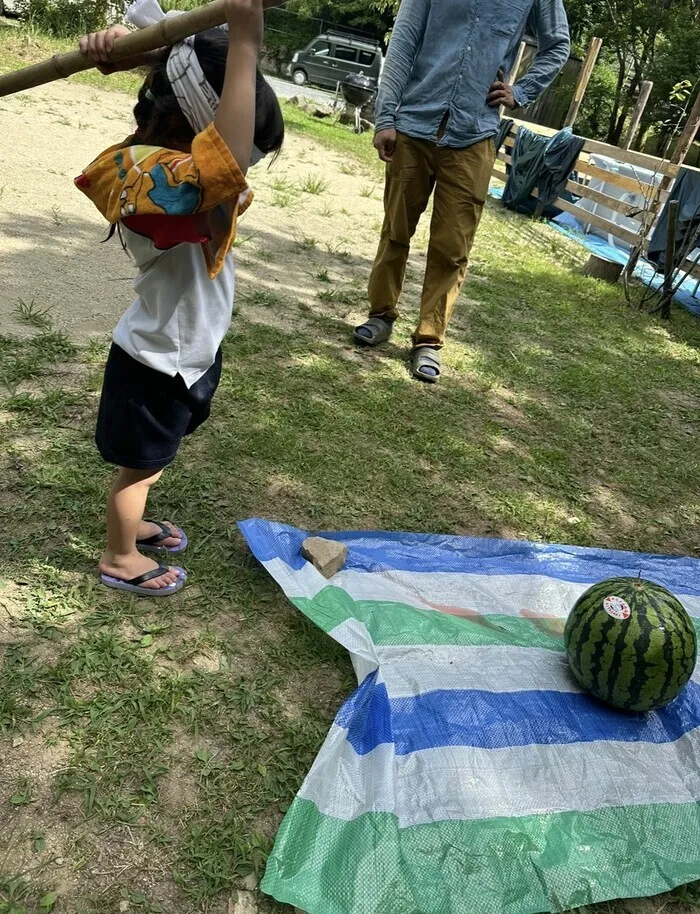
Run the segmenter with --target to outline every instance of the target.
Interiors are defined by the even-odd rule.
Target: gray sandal
[[[412,371],[413,377],[422,381],[435,384],[439,379],[441,371],[440,351],[430,346],[418,346],[413,349],[412,358]]]
[[[388,341],[392,335],[393,329],[393,323],[382,318],[376,317],[370,317],[366,322],[355,328],[353,335],[354,340],[362,345],[374,347]]]

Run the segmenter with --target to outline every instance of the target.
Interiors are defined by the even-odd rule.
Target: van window
[[[330,52],[330,43],[323,41],[319,41],[314,46],[309,49],[309,53],[315,56],[321,56],[325,57],[329,56]]]
[[[365,51],[360,50],[358,58],[359,65],[368,66],[368,67],[373,65],[375,60],[375,55],[373,52]]]
[[[349,46],[337,45],[336,44],[334,56],[337,59],[350,62],[355,62],[357,59],[357,50]]]

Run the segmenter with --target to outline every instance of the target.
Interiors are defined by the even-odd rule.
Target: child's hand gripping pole
[[[137,59],[152,52],[174,44],[193,34],[224,24],[227,20],[227,0],[214,0],[204,6],[165,19],[152,26],[115,38],[108,62],[103,60],[102,65],[118,65],[132,58]],[[55,55],[46,61],[0,76],[0,97],[22,91],[96,67],[99,61],[77,50]],[[263,8],[279,6],[285,0],[263,0]]]

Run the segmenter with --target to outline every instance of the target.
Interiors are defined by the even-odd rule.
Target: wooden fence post
[[[507,77],[507,81],[510,85],[515,81],[522,62],[525,50],[527,46],[526,42],[523,39],[520,43],[513,66]]]
[[[513,66],[510,72],[507,74],[506,81],[509,85],[513,85],[517,77],[518,72],[520,68],[527,44],[523,39],[520,43]],[[505,106],[500,106],[499,115],[502,118],[505,111]]]
[[[684,128],[670,158],[671,164],[682,164],[694,140],[700,126],[700,93],[699,91]]]
[[[670,163],[676,165],[682,165],[700,127],[700,91],[697,96],[688,118],[685,126],[669,159]],[[664,176],[659,186],[659,192],[667,190],[674,179]]]
[[[589,46],[587,54],[576,85],[572,101],[564,123],[564,127],[572,127],[576,120],[592,74],[599,53],[603,42],[601,38],[593,37]]]
[[[648,102],[653,86],[653,82],[644,80],[641,84],[636,104],[622,148],[629,150],[637,134],[642,116]]]

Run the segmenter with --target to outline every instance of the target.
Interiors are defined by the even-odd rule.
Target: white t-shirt
[[[165,251],[157,249],[151,240],[122,226],[124,242],[139,269],[133,284],[137,297],[118,323],[113,334],[114,342],[140,363],[173,377],[179,374],[189,389],[210,368],[230,325],[234,300],[235,274],[233,256],[229,253],[219,274],[214,279],[210,278],[201,244],[181,243]]]
[[[213,123],[195,137],[189,152],[128,141],[105,150],[77,177],[75,183],[112,225],[120,223],[124,241],[139,270],[134,283],[137,298],[118,323],[113,335],[114,342],[139,362],[170,376],[181,375],[189,388],[210,368],[230,324],[234,295],[234,267],[230,252],[239,215],[248,208],[252,199],[245,177]]]

